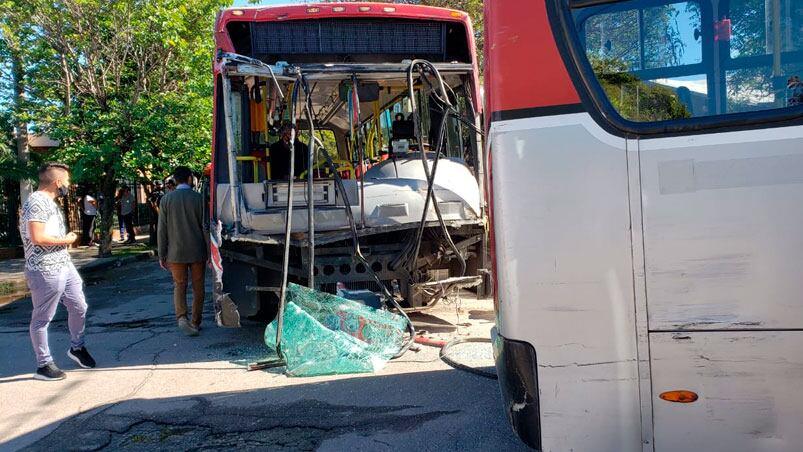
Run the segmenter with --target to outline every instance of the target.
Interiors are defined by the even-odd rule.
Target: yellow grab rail
[[[259,172],[259,158],[252,156],[237,156],[236,159],[239,162],[251,161],[253,166],[253,182],[256,183],[258,182]]]
[[[340,173],[347,171],[350,173],[348,179],[352,179],[355,178],[355,174],[354,167],[352,163],[346,160],[338,159],[333,159],[333,162],[336,166],[336,170]],[[327,167],[325,162],[321,162],[313,167],[313,170],[318,170],[325,169],[328,175],[330,169]],[[305,179],[307,174],[307,169],[300,174],[299,178]]]

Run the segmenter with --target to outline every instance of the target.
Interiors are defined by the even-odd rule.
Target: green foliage
[[[36,116],[41,128],[63,143],[59,158],[74,164],[76,180],[97,180],[112,170],[117,176],[129,179],[163,175],[179,162],[200,169],[209,158],[211,142],[211,91],[210,61],[213,52],[212,27],[216,11],[227,3],[221,0],[169,1],[154,2],[138,0],[108,2],[100,0],[63,0],[56,2],[38,0],[33,2],[33,22],[40,31],[39,36],[64,64],[59,77],[60,86],[71,91],[64,103],[54,99],[43,103]]]
[[[591,58],[592,67],[608,99],[619,114],[626,119],[641,122],[648,122],[687,118],[692,116],[684,104],[679,100],[677,95],[673,89],[656,83],[645,83],[633,74],[626,72],[626,64],[620,60]]]
[[[642,37],[639,32],[639,10],[634,9],[626,11],[594,15],[582,24],[588,54],[597,58],[621,61],[630,70],[635,70],[675,66],[681,65],[686,45],[681,37],[678,19],[681,11],[671,4],[641,9],[643,33]]]
[[[15,103],[14,118],[60,141],[61,147],[54,157],[73,166],[74,180],[97,183],[104,198],[101,224],[107,252],[113,211],[112,199],[118,178],[147,180],[164,176],[177,164],[186,164],[199,171],[209,159],[211,144],[213,25],[218,10],[231,2],[225,0],[0,0],[0,33],[3,38],[0,57],[4,49],[18,59],[24,66],[25,101]]]

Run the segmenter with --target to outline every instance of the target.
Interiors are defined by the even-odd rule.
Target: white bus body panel
[[[803,276],[803,126],[684,137],[640,140],[640,150],[647,291],[650,330],[749,329],[803,329]]]
[[[655,446],[657,451],[695,450],[718,451],[800,451],[803,443],[803,332],[789,330],[803,329],[803,232],[803,127],[782,128],[645,140],[639,141],[646,285],[652,365]],[[689,404],[668,403],[656,397],[663,391],[689,389],[699,393],[699,401]]]
[[[537,355],[541,432],[543,451],[803,451],[803,337],[803,132],[798,127],[637,141],[618,138],[603,131],[586,113],[494,122],[490,134],[499,333],[506,338],[532,343]],[[700,399],[687,405],[660,400],[661,392],[692,389]]]
[[[684,404],[667,402],[656,398],[654,403],[655,449],[662,452],[687,451],[728,452],[798,452],[803,449],[803,338],[803,331],[767,332],[720,332],[656,333],[651,334],[653,388],[656,395],[669,390],[684,389],[696,391],[701,398],[696,402]]]
[[[498,329],[504,337],[533,344],[537,357],[543,451],[600,451],[623,452],[642,450],[633,290],[627,158],[624,139],[607,136],[585,113],[561,116],[494,122],[490,134],[495,251],[499,308]]]

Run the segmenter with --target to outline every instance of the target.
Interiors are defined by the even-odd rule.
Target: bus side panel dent
[[[539,399],[537,368],[537,359],[534,347],[530,343],[510,340],[496,333],[495,327],[492,331],[494,357],[502,396],[503,406],[506,415],[514,431],[525,444],[536,450],[541,450],[541,441]]]
[[[803,418],[801,412],[803,399],[803,331],[752,331],[716,332],[650,333],[652,361],[654,421],[655,425],[655,451],[660,452],[683,451],[736,452],[766,451],[781,452],[799,451],[803,442]],[[659,399],[657,394],[673,390],[688,390],[698,394],[699,399],[692,403],[674,403]]]
[[[642,450],[633,276],[628,189],[629,183],[625,140],[607,134],[585,113],[494,122],[491,128],[494,238],[498,285],[498,333],[509,339],[530,343],[537,347],[542,449],[546,451],[592,450],[625,452]]]

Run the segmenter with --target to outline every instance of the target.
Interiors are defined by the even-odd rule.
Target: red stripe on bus
[[[550,106],[576,104],[581,101],[567,71],[550,28],[539,24],[549,24],[545,2],[528,0],[505,0],[485,3],[485,76],[486,111],[496,112]]]

